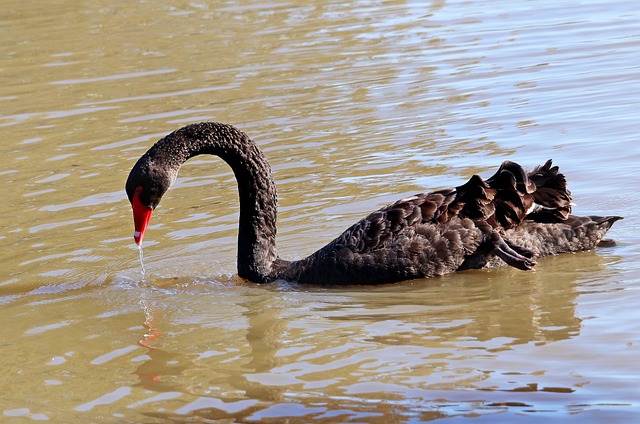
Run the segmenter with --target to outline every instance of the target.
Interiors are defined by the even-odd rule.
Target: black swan
[[[323,248],[300,261],[287,261],[278,257],[276,246],[276,221],[277,207],[276,188],[269,165],[263,153],[247,135],[231,125],[209,122],[187,125],[159,140],[134,164],[126,183],[126,191],[132,206],[135,227],[134,240],[140,246],[152,213],[177,176],[179,168],[189,158],[203,154],[217,155],[229,164],[237,179],[240,204],[237,265],[239,276],[257,283],[265,283],[280,279],[315,284],[378,284],[439,275],[460,270],[507,264],[528,271],[535,265],[534,257],[594,249],[619,216],[579,217],[571,215],[571,196],[564,177],[550,161],[528,173],[516,163],[505,161],[493,176],[485,180],[475,175],[462,186],[407,197],[374,212],[349,228]]]

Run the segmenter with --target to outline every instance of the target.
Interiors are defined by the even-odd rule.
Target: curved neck
[[[152,151],[162,152],[161,157],[167,162],[166,167],[172,171],[174,180],[180,166],[191,157],[203,154],[210,154],[218,156],[231,166],[237,180],[240,204],[237,265],[239,276],[257,282],[266,282],[273,271],[273,264],[277,257],[276,241],[277,194],[270,167],[265,157],[254,142],[245,134],[232,126],[218,123],[205,122],[187,126],[170,134],[153,146],[148,154],[153,155]]]

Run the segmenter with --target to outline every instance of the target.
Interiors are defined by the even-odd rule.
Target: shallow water
[[[0,415],[5,421],[102,422],[422,422],[436,419],[490,421],[556,419],[581,421],[630,420],[640,414],[639,220],[634,193],[640,189],[638,119],[640,16],[636,2],[538,2],[431,2],[392,1],[302,2],[131,3],[109,6],[96,2],[29,3],[8,1],[0,18],[0,120],[3,162],[0,298],[0,372]],[[237,194],[232,172],[216,159],[198,158],[188,163],[154,215],[144,243],[146,273],[143,279],[123,183],[133,163],[156,139],[185,124],[205,119],[233,123],[255,139],[271,162],[280,193],[279,248],[282,257],[298,258],[318,248],[368,212],[405,195],[461,184],[474,173],[488,174],[507,157],[531,168],[551,157],[567,176],[579,214],[623,214],[610,233],[618,245],[584,253],[541,259],[534,274],[510,269],[474,271],[380,287],[316,288],[284,283],[256,286],[235,277]]]

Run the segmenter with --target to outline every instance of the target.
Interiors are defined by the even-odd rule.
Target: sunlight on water
[[[2,130],[0,281],[0,422],[168,422],[419,423],[445,418],[497,423],[519,421],[634,422],[640,412],[640,310],[640,215],[634,193],[640,189],[637,123],[640,119],[640,11],[635,0],[539,0],[532,2],[432,1],[327,1],[119,2],[31,2],[5,0],[0,18],[0,125]],[[461,185],[476,173],[488,178],[504,159],[532,168],[551,158],[566,176],[579,215],[624,215],[608,236],[617,243],[591,252],[540,259],[535,274],[511,269],[475,271],[381,287],[317,288],[285,283],[253,285],[237,277],[238,188],[232,170],[217,158],[197,157],[187,163],[157,211],[147,251],[138,246],[140,266],[131,252],[131,210],[123,189],[130,167],[155,141],[183,125],[208,120],[233,124],[253,138],[269,160],[279,192],[278,253],[284,259],[298,259],[316,250],[370,212],[407,195]]]

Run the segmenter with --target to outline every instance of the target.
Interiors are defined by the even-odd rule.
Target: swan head
[[[177,173],[159,166],[154,166],[154,162],[143,156],[132,169],[127,180],[125,187],[127,195],[132,207],[134,223],[134,239],[137,245],[141,244],[143,238],[149,223],[153,211],[158,205],[162,197],[176,179]]]

